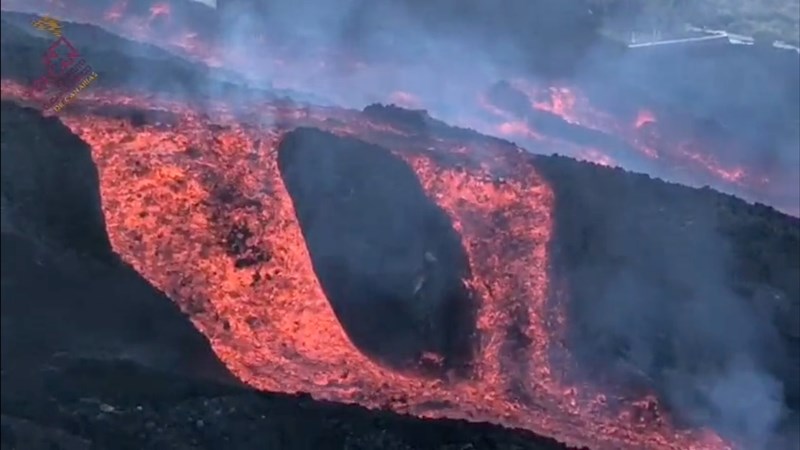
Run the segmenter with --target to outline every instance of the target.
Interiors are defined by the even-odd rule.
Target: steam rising
[[[700,187],[708,183],[719,189],[796,214],[800,212],[800,172],[790,168],[800,166],[800,103],[788,100],[800,98],[800,89],[794,81],[798,66],[795,55],[733,47],[719,50],[715,56],[703,59],[684,50],[670,50],[662,53],[632,52],[623,55],[618,45],[601,36],[600,30],[610,18],[602,18],[582,2],[509,1],[500,9],[490,2],[472,0],[464,2],[399,0],[392,2],[341,1],[336,4],[312,0],[292,2],[232,2],[220,5],[221,33],[219,37],[229,58],[221,64],[246,70],[251,79],[318,95],[333,103],[358,108],[373,102],[393,102],[406,107],[427,109],[433,116],[490,134],[511,137],[524,147],[533,148],[537,143],[499,131],[496,117],[490,118],[477,97],[499,81],[521,78],[544,87],[561,82],[581,89],[604,108],[625,117],[635,108],[656,105],[665,115],[685,117],[691,124],[682,127],[710,135],[731,134],[735,142],[702,149],[731,166],[743,166],[753,170],[753,186],[742,188],[733,183],[694,178],[655,164],[643,164],[639,155],[622,153],[613,158],[618,165]],[[584,156],[569,149],[553,150],[577,157]]]
[[[656,113],[662,134],[673,137],[661,153],[665,158],[646,157],[629,148],[618,151],[548,143],[540,150],[618,166],[698,187],[707,185],[752,201],[765,203],[796,216],[800,213],[800,112],[797,53],[737,45],[709,50],[667,48],[624,52],[623,44],[604,37],[609,28],[615,31],[640,28],[634,13],[622,10],[623,20],[589,0],[566,2],[508,0],[500,7],[484,0],[453,0],[372,2],[361,0],[326,2],[319,0],[278,1],[230,0],[220,3],[214,12],[191,1],[174,1],[168,6],[155,0],[132,2],[97,0],[90,9],[103,11],[100,22],[133,25],[135,39],[170,45],[226,71],[246,74],[252,85],[292,89],[294,100],[331,103],[358,108],[377,102],[427,109],[434,117],[489,134],[511,139],[529,150],[542,146],[540,141],[495,111],[488,111],[481,97],[498,82],[521,79],[536,87],[565,86],[586,98],[589,105],[617,119],[612,135],[633,123],[640,108]],[[143,80],[151,78],[144,67],[131,75]],[[62,11],[64,17],[80,16],[73,6]]]
[[[575,294],[571,305],[572,345],[583,360],[605,368],[614,360],[617,379],[654,385],[680,417],[693,423],[709,425],[721,433],[743,440],[749,449],[776,448],[775,441],[780,423],[785,417],[782,382],[767,369],[773,361],[784,356],[780,341],[768,318],[761,316],[742,296],[732,291],[726,271],[731,261],[726,243],[715,230],[714,221],[701,211],[691,211],[692,222],[686,224],[690,231],[682,234],[682,240],[670,240],[670,225],[656,223],[645,230],[629,225],[647,219],[615,210],[588,220],[597,224],[592,249],[608,248],[619,262],[603,268],[592,262],[591,251],[572,265],[571,284]]]

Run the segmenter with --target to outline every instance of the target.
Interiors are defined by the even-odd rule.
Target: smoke
[[[436,32],[421,21],[420,12],[401,2],[367,2],[352,0],[333,4],[311,0],[295,2],[272,2],[263,5],[253,14],[253,3],[240,2],[221,9],[224,32],[221,38],[226,48],[233,49],[233,53],[246,53],[251,77],[272,79],[277,85],[321,95],[340,105],[359,108],[367,104],[386,101],[392,92],[401,91],[424,100],[424,107],[439,117],[451,119],[458,115],[469,116],[467,108],[476,113],[475,95],[495,80],[502,78],[501,67],[485,46],[475,45],[475,39],[465,32]],[[498,57],[512,50],[502,45],[494,45]],[[264,41],[255,46],[253,36],[264,35]]]
[[[506,127],[505,119],[487,111],[481,96],[499,81],[523,79],[536,86],[564,85],[586,94],[591,105],[623,120],[633,120],[639,108],[652,110],[659,119],[678,117],[674,142],[667,151],[687,161],[664,158],[654,162],[632,150],[609,155],[616,165],[699,187],[706,184],[752,201],[766,203],[793,214],[800,213],[800,151],[800,111],[797,54],[769,49],[733,45],[705,50],[672,48],[662,51],[623,51],[627,30],[652,30],[661,24],[652,21],[665,15],[631,8],[639,2],[585,0],[570,2],[507,0],[501,6],[485,0],[394,0],[390,2],[299,0],[226,0],[212,10],[194,1],[170,1],[169,13],[154,0],[123,2],[100,0],[85,8],[103,11],[119,10],[123,17],[139,16],[138,22],[149,24],[135,39],[173,44],[183,28],[194,31],[200,38],[186,38],[181,46],[203,54],[203,40],[222,50],[214,62],[228,77],[238,80],[241,73],[254,87],[287,89],[293,99],[358,108],[377,102],[427,109],[434,118],[511,139],[531,151],[545,153],[559,152],[584,159],[587,148],[566,145],[554,149]],[[706,172],[677,146],[687,142],[698,145],[690,150],[704,160],[718,161],[730,174],[747,167],[747,181],[733,180],[716,172]],[[676,17],[691,17],[694,5],[671,1],[667,12]],[[224,89],[209,84],[207,97],[231,100]],[[134,68],[130,74],[141,80],[153,79],[152,70]],[[68,16],[80,17],[78,7],[62,11]],[[714,141],[716,135],[728,137]]]
[[[700,375],[681,373],[676,373],[669,377],[669,389],[673,404],[694,422],[710,424],[723,433],[746,439],[752,448],[769,448],[783,414],[782,407],[783,386],[780,382],[761,368],[757,367],[747,356],[742,356],[726,363],[722,370],[709,374]]]
[[[785,348],[769,316],[731,287],[732,251],[730,244],[717,230],[716,219],[703,206],[670,203],[660,200],[657,207],[670,212],[670,217],[636,205],[652,201],[656,193],[649,191],[640,199],[630,184],[625,193],[611,194],[619,198],[613,201],[582,193],[582,198],[561,199],[573,203],[560,213],[562,239],[571,239],[561,243],[570,290],[569,320],[570,342],[580,360],[592,368],[593,379],[600,373],[609,374],[609,382],[629,387],[639,385],[648,390],[654,387],[677,419],[693,425],[709,426],[721,433],[744,443],[747,449],[786,448],[775,444],[787,432],[781,428],[789,413],[784,403],[784,384],[773,369],[778,361],[786,361]],[[566,233],[577,221],[584,231]],[[581,218],[570,219],[579,209]],[[573,185],[579,180],[564,180]]]
[[[345,1],[332,3],[315,0],[263,2],[234,0],[219,4],[220,28],[218,40],[226,50],[225,66],[243,70],[251,80],[270,80],[275,86],[313,93],[341,106],[359,108],[375,102],[396,102],[403,106],[427,109],[433,117],[493,135],[500,134],[497,117],[489,117],[479,97],[498,81],[521,78],[540,86],[562,83],[586,93],[597,108],[627,117],[637,108],[655,109],[657,116],[681,117],[686,123],[678,125],[688,141],[723,134],[733,141],[706,145],[702,150],[728,167],[752,168],[754,181],[745,187],[736,183],[683,173],[665,162],[648,165],[647,173],[699,187],[709,183],[718,189],[796,213],[800,189],[800,152],[800,101],[800,88],[794,80],[799,76],[796,54],[741,46],[717,47],[707,56],[690,49],[624,52],[620,42],[605,37],[610,31],[652,29],[651,16],[641,20],[635,11],[605,11],[588,2],[506,1],[501,8],[489,1],[432,1],[396,0],[391,2]],[[641,171],[641,155],[627,153],[613,156],[621,166]],[[522,137],[503,134],[532,151],[552,152]]]

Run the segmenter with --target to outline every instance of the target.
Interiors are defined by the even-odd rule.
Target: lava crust
[[[425,354],[432,353],[434,357],[422,362],[440,369],[466,365],[469,361],[475,329],[475,306],[462,280],[469,277],[467,254],[446,213],[428,198],[411,167],[385,149],[351,138],[341,137],[315,129],[302,128],[286,134],[278,149],[278,166],[293,203],[315,272],[320,280],[321,286],[350,339],[363,351],[398,366],[422,360]]]

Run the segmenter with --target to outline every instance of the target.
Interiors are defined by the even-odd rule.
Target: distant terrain
[[[677,0],[651,1],[633,0],[588,0],[601,15],[614,19],[611,27],[613,31],[628,31],[634,28],[641,30],[656,29],[663,31],[671,29],[682,28],[686,25],[725,30],[729,32],[753,37],[759,40],[773,41],[780,40],[792,45],[800,45],[800,0],[711,0],[699,1]]]

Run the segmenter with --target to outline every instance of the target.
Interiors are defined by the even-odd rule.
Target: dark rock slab
[[[34,110],[3,101],[2,106],[2,187],[3,209],[2,256],[2,364],[36,364],[56,353],[70,353],[117,358],[129,358],[166,369],[231,379],[222,365],[211,352],[210,345],[173,303],[115,255],[110,246],[101,209],[97,171],[87,146],[57,119],[43,117]]]
[[[282,177],[292,198],[315,270],[336,314],[350,337],[359,348],[382,361],[401,366],[420,361],[424,353],[429,352],[444,358],[442,363],[427,362],[433,369],[465,368],[470,358],[475,327],[475,303],[461,281],[470,274],[466,254],[447,214],[426,196],[415,173],[406,163],[386,149],[351,138],[345,138],[315,129],[301,128],[287,134],[279,147],[278,162]]]
[[[4,231],[24,232],[29,235],[37,234],[63,246],[101,258],[110,258],[112,251],[106,232],[103,213],[101,209],[98,174],[88,146],[75,136],[56,118],[43,119],[35,109],[19,108],[6,101],[2,101],[2,143],[0,147],[2,178],[2,223]]]

